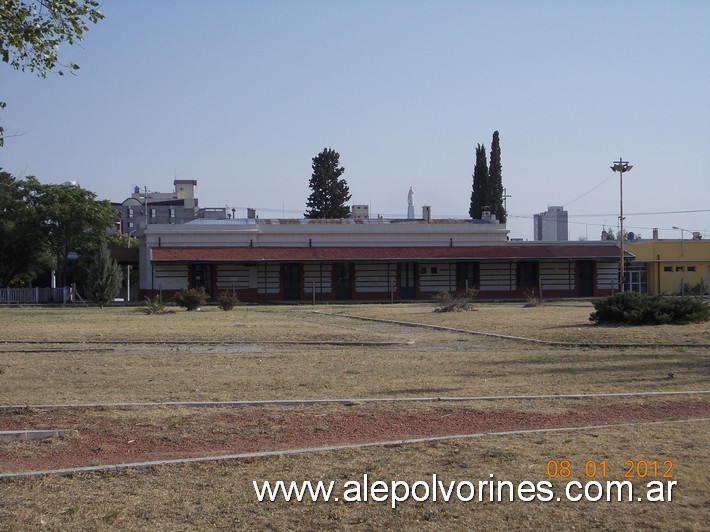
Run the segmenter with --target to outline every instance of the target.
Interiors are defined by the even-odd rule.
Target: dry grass
[[[702,530],[706,526],[709,458],[706,447],[710,434],[708,423],[669,424],[599,429],[577,432],[499,436],[399,447],[327,452],[297,456],[180,466],[61,478],[28,479],[0,484],[0,530],[52,529],[147,529],[176,530],[213,528],[247,530],[384,530],[388,529],[451,530],[493,529],[542,530],[582,529],[587,530]],[[339,484],[368,475],[371,480],[429,480],[434,472],[443,481],[488,480],[491,473],[499,480],[546,480],[545,467],[548,460],[568,458],[579,472],[586,459],[607,460],[609,465],[608,480],[622,480],[626,459],[673,459],[673,479],[677,481],[672,502],[546,502],[406,502],[393,510],[385,503],[257,502],[252,486],[252,480],[335,480]],[[556,494],[562,485],[555,481]]]
[[[710,380],[707,350],[687,348],[617,350],[565,349],[434,330],[355,320],[336,313],[359,314],[530,336],[547,334],[552,339],[565,339],[569,330],[583,329],[596,334],[600,329],[584,322],[587,306],[524,308],[512,305],[488,306],[478,312],[434,314],[432,305],[319,306],[315,315],[311,307],[254,307],[227,313],[213,308],[201,313],[179,312],[173,315],[146,316],[133,309],[0,309],[1,339],[36,339],[77,342],[74,346],[11,344],[0,345],[0,403],[9,404],[191,400],[245,400],[406,396],[463,396],[676,390],[706,388]],[[119,342],[137,339],[167,341],[171,338],[246,342],[234,345],[126,345]],[[671,327],[697,344],[703,336],[696,325]],[[664,328],[644,327],[645,342],[661,341]],[[381,346],[333,346],[327,342],[392,342]],[[78,343],[93,337],[116,342],[92,348]],[[326,342],[322,345],[274,344],[279,341]],[[519,331],[514,330],[507,322],[518,324]],[[593,340],[602,341],[605,330]]]
[[[0,343],[0,404],[125,401],[502,395],[709,389],[710,365],[707,348],[653,348],[658,343],[709,344],[708,324],[633,328],[595,326],[588,321],[591,304],[568,302],[524,309],[521,304],[476,304],[477,312],[434,314],[434,304],[239,307],[231,313],[208,307],[204,312],[148,316],[133,308],[0,308],[0,341],[44,341],[48,344]],[[701,529],[707,512],[709,424],[681,423],[575,432],[487,438],[428,445],[350,451],[95,475],[0,483],[0,530],[53,529],[311,529],[566,529]],[[384,504],[256,503],[251,480],[357,479],[367,472],[372,478],[418,480],[436,474],[452,480],[497,478],[543,480],[547,459],[606,459],[615,466],[615,481],[626,458],[673,458],[678,488],[673,503],[482,503],[408,503],[393,511]],[[626,349],[562,348],[351,319],[347,315],[392,319],[540,339],[583,343],[636,343],[639,347]],[[181,423],[194,413],[159,410],[146,413],[143,423]],[[171,340],[243,342],[235,345],[170,345]],[[527,403],[531,412],[562,408],[555,402]],[[167,343],[154,345],[124,344],[139,339]],[[383,342],[379,345],[335,345],[344,342]],[[80,344],[87,341],[108,342],[97,346]],[[616,402],[640,404],[643,398]],[[127,416],[111,411],[95,415]]]
[[[178,309],[175,314],[147,316],[135,307],[93,308],[0,308],[0,340],[89,341],[151,340],[156,341],[186,340],[201,341],[404,341],[408,339],[407,330],[349,321],[336,322],[328,319],[321,313],[372,317],[446,326],[470,330],[548,340],[588,343],[636,343],[646,345],[666,343],[710,344],[710,323],[676,326],[676,325],[633,327],[601,326],[591,323],[588,318],[593,309],[591,302],[550,302],[540,307],[526,308],[520,303],[475,303],[476,312],[456,313],[434,313],[435,303],[363,305],[325,305],[237,307],[232,312],[224,312],[215,307],[207,307],[201,312],[188,312]]]
[[[339,307],[334,311],[344,314],[373,317],[445,326],[463,329],[551,341],[599,344],[624,343],[646,345],[669,344],[710,344],[710,322],[685,326],[670,325],[629,327],[619,326],[600,326],[589,321],[589,316],[594,309],[590,302],[566,301],[562,302],[548,302],[541,306],[525,308],[522,303],[476,303],[475,307],[479,312],[443,314],[431,312],[434,305],[382,305],[373,313],[368,307]]]

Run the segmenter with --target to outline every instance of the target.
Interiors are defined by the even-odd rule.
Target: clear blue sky
[[[102,9],[107,18],[91,29],[81,47],[63,48],[63,60],[80,63],[79,76],[41,78],[0,65],[0,95],[8,106],[0,117],[9,137],[0,152],[0,167],[18,176],[35,175],[43,182],[77,181],[103,198],[122,202],[136,185],[158,191],[171,191],[173,179],[197,179],[200,206],[237,208],[237,216],[246,216],[246,207],[256,207],[261,217],[299,216],[305,209],[312,158],[326,146],[339,151],[354,203],[370,204],[372,215],[406,216],[408,187],[414,186],[416,211],[431,204],[433,216],[467,216],[476,143],[490,144],[493,131],[500,131],[504,186],[508,189],[511,236],[532,239],[533,214],[561,204],[571,213],[570,237],[598,238],[603,224],[617,228],[619,182],[608,167],[621,156],[635,166],[624,178],[625,226],[647,238],[656,226],[664,238],[680,238],[676,226],[710,235],[710,6],[709,0],[526,1],[156,1],[105,0]]]

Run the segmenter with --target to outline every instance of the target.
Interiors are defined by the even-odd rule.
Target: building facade
[[[140,262],[142,296],[161,292],[168,296],[182,289],[203,287],[213,299],[222,290],[235,290],[242,301],[361,301],[431,299],[441,291],[456,292],[476,287],[481,298],[495,299],[520,298],[533,295],[547,297],[594,297],[613,293],[618,283],[619,249],[615,242],[545,243],[508,242],[506,226],[494,220],[413,220],[349,219],[338,220],[262,220],[256,219],[198,220],[180,225],[160,224],[150,225],[142,240]]]
[[[626,242],[624,247],[636,257],[629,267],[627,275],[629,290],[657,295],[662,294],[692,294],[707,293],[710,286],[710,241],[698,239],[686,240],[649,239]]]

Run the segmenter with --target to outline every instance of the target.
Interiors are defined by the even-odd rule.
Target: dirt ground
[[[648,397],[641,403],[628,405],[619,399],[560,400],[559,404],[537,405],[536,409],[522,401],[508,401],[494,407],[465,404],[433,405],[352,404],[348,406],[196,408],[53,409],[16,409],[2,414],[2,430],[22,430],[58,427],[77,430],[79,435],[42,441],[0,442],[0,472],[28,471],[242,453],[441,436],[550,428],[575,427],[710,417],[710,401],[700,397],[670,400]]]
[[[0,404],[7,405],[108,402],[303,399],[353,399],[347,404],[192,407],[134,407],[0,408],[0,430],[76,429],[79,435],[42,441],[0,442],[0,473],[149,461],[483,433],[483,438],[376,447],[204,464],[177,465],[110,473],[19,479],[0,482],[0,530],[55,529],[271,529],[373,530],[407,528],[426,530],[515,529],[669,529],[702,530],[710,498],[710,455],[707,451],[710,410],[710,394],[660,395],[609,398],[469,401],[367,402],[363,399],[517,395],[710,391],[710,327],[706,324],[660,327],[599,327],[589,323],[590,302],[559,302],[526,310],[517,304],[479,304],[473,312],[434,314],[433,304],[241,307],[229,314],[210,307],[201,312],[146,317],[136,308],[0,309]],[[433,502],[412,503],[394,511],[385,505],[257,503],[252,487],[252,479],[350,479],[367,473],[380,478],[420,479],[437,472],[457,479],[491,474],[518,479],[544,479],[546,462],[570,457],[582,464],[590,458],[614,462],[613,480],[621,477],[625,460],[672,459],[681,489],[677,501],[666,505],[577,505],[507,504],[471,506]],[[484,336],[463,331],[480,332],[575,344],[561,346]],[[581,431],[513,435],[504,431],[592,427]],[[415,324],[451,327],[461,331],[441,331]],[[406,322],[365,321],[359,317]]]

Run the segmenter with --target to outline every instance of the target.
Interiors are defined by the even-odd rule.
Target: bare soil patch
[[[631,422],[710,417],[710,400],[690,399],[660,400],[646,397],[645,403],[621,406],[619,399],[565,401],[552,409],[534,410],[528,405],[509,401],[507,405],[495,408],[460,406],[379,405],[365,404],[348,406],[211,408],[162,408],[152,412],[148,409],[125,409],[117,411],[73,409],[37,410],[22,409],[6,412],[0,418],[0,430],[37,429],[51,427],[79,430],[79,436],[45,441],[0,443],[0,471],[38,470],[236,453],[265,451],[461,434],[547,428],[613,424]]]

